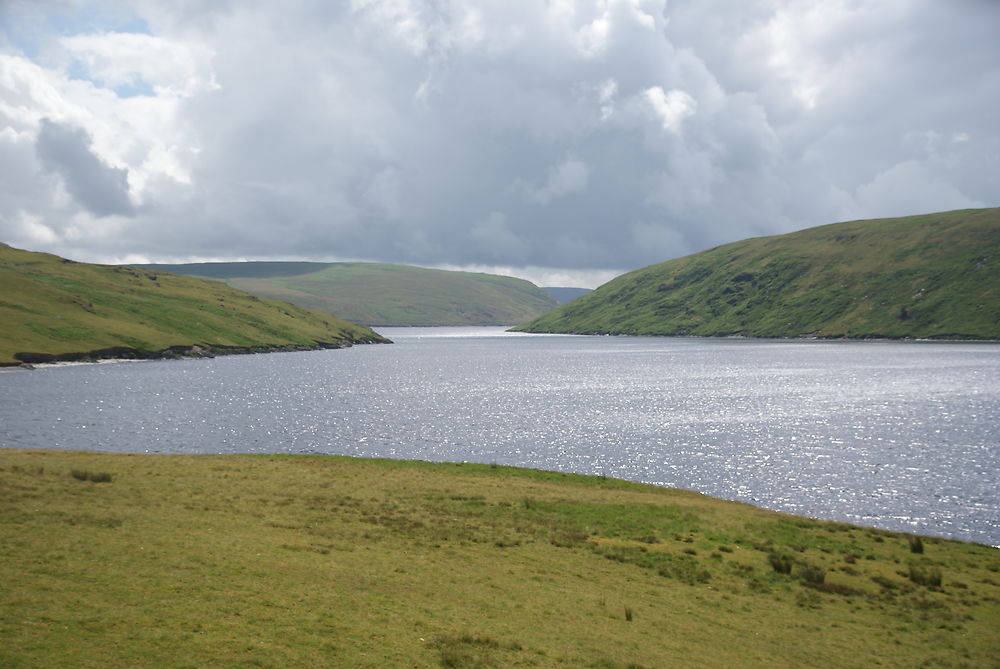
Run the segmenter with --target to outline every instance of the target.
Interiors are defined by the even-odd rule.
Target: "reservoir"
[[[1000,343],[797,341],[506,334],[502,328],[380,328],[396,344],[359,346],[350,349],[167,361],[58,366],[0,373],[0,445],[8,447],[166,453],[317,453],[441,461],[468,461],[602,475],[683,488],[797,514],[1000,545]]]

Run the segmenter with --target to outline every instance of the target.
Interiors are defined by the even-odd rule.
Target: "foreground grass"
[[[788,516],[686,492],[605,479],[483,465],[436,464],[332,457],[115,455],[73,452],[0,450],[0,667],[206,666],[485,667],[843,666],[996,667],[1000,650],[1000,553],[988,547]]]

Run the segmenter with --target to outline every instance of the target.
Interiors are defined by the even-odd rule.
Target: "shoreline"
[[[707,493],[696,489],[679,487],[662,483],[627,479],[603,475],[543,469],[532,467],[468,461],[431,460],[374,456],[362,456],[334,453],[221,452],[107,451],[72,448],[67,449],[12,446],[0,442],[0,452],[12,452],[55,456],[60,455],[108,456],[114,458],[133,458],[137,457],[222,458],[306,459],[310,458],[333,462],[344,460],[357,463],[384,464],[401,467],[414,467],[467,468],[471,471],[485,468],[539,475],[545,478],[585,479],[611,483],[623,486],[644,488],[690,494],[717,502],[744,506],[761,511],[821,523],[839,523],[867,530],[900,534],[906,534],[944,541],[951,541],[994,549],[1000,551],[1000,544],[994,544],[957,537],[934,531],[912,531],[832,517],[806,515],[767,505],[758,500],[752,501]]]
[[[115,361],[144,361],[210,358],[226,355],[242,355],[349,348],[355,345],[393,343],[389,339],[382,340],[368,338],[361,340],[342,340],[331,342],[317,342],[313,345],[299,344],[285,344],[238,346],[210,344],[178,345],[155,351],[145,351],[129,347],[112,347],[83,352],[73,352],[56,354],[27,352],[20,352],[13,355],[16,362],[0,361],[0,370],[32,370],[38,367],[58,366],[62,364],[91,364]]]
[[[995,344],[1000,343],[1000,339],[977,338],[973,339],[954,338],[945,336],[924,338],[874,335],[858,337],[801,335],[792,337],[774,336],[753,336],[737,334],[700,335],[692,334],[662,334],[619,332],[569,332],[521,330],[516,326],[506,331],[511,333],[522,334],[609,337],[644,337],[670,339],[729,340],[794,342],[803,341],[836,342],[859,342],[876,343],[880,342],[899,343],[974,343]]]

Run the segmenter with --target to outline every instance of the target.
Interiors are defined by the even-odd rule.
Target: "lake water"
[[[999,344],[791,341],[559,336],[507,334],[499,328],[383,328],[396,345],[195,360],[66,366],[0,374],[0,444],[17,447],[172,453],[319,453],[504,464],[610,476],[685,488],[788,512],[1000,545],[1000,348]]]

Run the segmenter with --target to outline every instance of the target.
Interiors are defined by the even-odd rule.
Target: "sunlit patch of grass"
[[[906,535],[795,518],[692,493],[604,479],[483,465],[379,461],[334,457],[170,456],[0,450],[0,664],[7,666],[466,666],[612,667],[697,666],[713,667],[922,665],[986,667],[1000,654],[995,631],[1000,621],[1000,553],[974,544],[923,539],[928,555],[911,554]],[[909,564],[948,571],[940,585],[922,585],[910,579]],[[85,485],[65,472],[114,472],[112,485]],[[781,574],[769,565],[769,554],[788,556],[790,571]],[[824,579],[805,577],[814,568]]]

